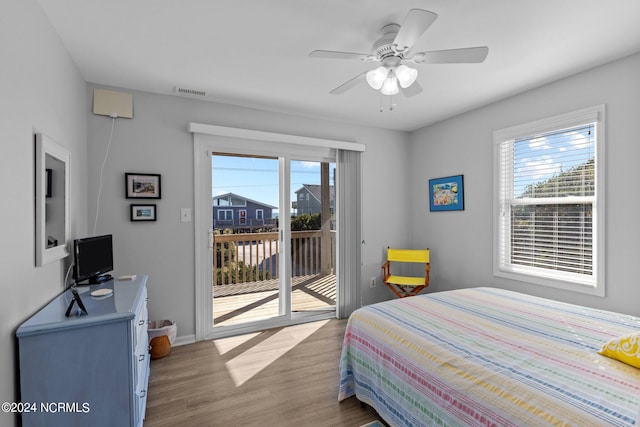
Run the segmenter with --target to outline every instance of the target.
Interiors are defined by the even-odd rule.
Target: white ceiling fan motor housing
[[[395,39],[400,29],[400,25],[394,23],[388,24],[382,27],[380,31],[383,36],[376,40],[372,46],[372,54],[375,54],[378,59],[382,60],[387,57],[392,56],[398,56],[398,52],[393,48]]]

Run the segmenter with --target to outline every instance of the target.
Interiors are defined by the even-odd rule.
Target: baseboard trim
[[[336,315],[334,310],[321,310],[317,311],[313,311],[297,313],[292,313],[292,318],[288,319],[273,321],[261,321],[259,325],[254,322],[249,322],[242,324],[232,325],[215,328],[213,333],[208,335],[204,340],[211,340],[250,333],[273,328],[291,326],[298,324],[330,319],[335,319]],[[196,343],[195,333],[189,335],[177,336],[172,346],[180,346]]]
[[[176,337],[176,338],[172,346],[180,346],[195,343],[195,334],[191,334],[191,335],[180,336]]]

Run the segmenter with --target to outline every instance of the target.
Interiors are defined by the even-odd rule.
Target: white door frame
[[[213,312],[212,303],[213,295],[212,286],[206,286],[212,283],[212,269],[208,267],[212,261],[213,249],[213,232],[211,228],[212,209],[211,152],[220,152],[251,155],[263,155],[274,156],[277,152],[280,160],[280,197],[285,209],[290,206],[289,183],[290,160],[293,158],[314,159],[321,161],[336,162],[336,149],[362,152],[366,147],[362,144],[344,141],[331,140],[201,124],[191,123],[188,130],[194,134],[194,209],[195,275],[195,337],[197,341],[242,333],[251,330],[255,330],[255,324],[250,323],[214,329],[212,325]],[[277,317],[260,323],[261,328],[279,327],[289,324],[327,318],[327,313],[313,313],[292,319],[290,315]],[[280,230],[281,248],[286,251],[290,244],[290,218],[286,215],[281,219]],[[288,283],[281,279],[280,313],[287,313],[286,307],[290,307],[290,293],[285,292]],[[290,281],[290,260],[284,256],[285,262],[280,265],[280,277]],[[359,286],[355,286],[355,294],[359,296]],[[338,310],[329,316],[335,317]]]

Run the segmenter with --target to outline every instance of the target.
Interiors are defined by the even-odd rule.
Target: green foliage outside
[[[555,176],[545,180],[528,186],[520,197],[525,198],[556,197],[581,196],[592,196],[595,191],[595,164],[593,158],[583,164],[573,167],[567,171],[561,172]]]
[[[257,265],[251,266],[244,263],[245,262],[235,260],[235,255],[237,252],[237,243],[232,242],[222,245],[215,245],[216,251],[216,265],[221,267],[215,268],[216,283],[221,284],[231,284],[249,282],[260,280],[267,280],[272,277],[269,271],[260,270]],[[233,234],[233,230],[226,229],[221,232],[216,230],[216,234]]]
[[[321,230],[321,217],[320,213],[310,214],[304,214],[300,215],[296,217],[291,217],[291,231],[298,231],[317,230]]]
[[[221,284],[230,284],[250,282],[261,280],[267,280],[272,277],[268,271],[259,270],[257,266],[248,266],[242,262],[232,262],[224,264],[224,267],[215,269],[216,279],[216,283]]]

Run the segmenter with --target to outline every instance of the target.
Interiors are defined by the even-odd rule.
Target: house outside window
[[[598,106],[494,132],[495,180],[494,213],[494,275],[502,277],[596,295],[604,296],[604,106]]]
[[[214,229],[224,229],[231,228],[236,231],[251,231],[253,227],[273,229],[277,226],[276,222],[273,218],[273,211],[278,208],[257,200],[253,200],[233,193],[227,193],[216,196],[212,198],[213,217],[213,225]]]

